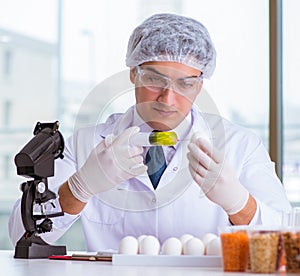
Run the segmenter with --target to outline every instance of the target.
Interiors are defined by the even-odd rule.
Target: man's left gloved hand
[[[190,151],[187,156],[189,161],[189,170],[194,180],[201,188],[205,194],[210,200],[219,205],[226,211],[229,216],[237,213],[244,208],[249,198],[249,193],[243,185],[239,181],[234,170],[228,162],[224,159],[224,155],[207,140],[196,134],[193,137],[188,147]]]

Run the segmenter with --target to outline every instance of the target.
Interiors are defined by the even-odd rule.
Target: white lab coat
[[[53,232],[43,234],[43,238],[51,243],[58,239],[79,217],[81,221],[88,251],[96,251],[108,249],[117,249],[119,241],[126,235],[131,235],[137,237],[141,235],[154,235],[162,242],[171,236],[178,237],[188,233],[198,237],[210,232],[217,234],[218,226],[229,225],[228,217],[223,209],[205,197],[199,187],[192,179],[188,170],[188,162],[186,157],[187,147],[187,142],[181,142],[161,179],[157,189],[153,190],[151,183],[147,175],[143,175],[120,184],[114,189],[93,197],[79,215],[66,215],[62,217],[53,218]],[[192,109],[192,131],[188,134],[199,131],[219,149],[225,153],[225,157],[235,169],[240,181],[257,201],[258,207],[251,224],[280,224],[282,211],[289,211],[291,207],[281,184],[275,173],[274,166],[260,139],[252,132],[236,125],[216,115],[204,114]],[[118,134],[134,124],[134,108],[132,107],[124,114],[113,114],[106,123],[91,127],[81,129],[66,141],[64,159],[56,159],[55,177],[49,179],[49,188],[57,193],[60,184],[64,182],[83,165],[90,152],[103,138],[112,133]],[[24,232],[20,214],[20,200],[14,207],[9,224],[9,230],[12,241],[16,242]],[[109,173],[114,173],[113,168]]]

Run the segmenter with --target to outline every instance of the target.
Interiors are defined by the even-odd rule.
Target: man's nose
[[[169,84],[168,86],[164,88],[164,89],[160,94],[159,98],[160,102],[162,102],[168,105],[169,105],[173,104],[174,100],[174,98],[176,95],[176,93],[174,89],[172,84]]]

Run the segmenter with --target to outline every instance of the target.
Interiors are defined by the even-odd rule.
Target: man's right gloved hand
[[[105,140],[98,144],[91,152],[84,165],[68,179],[68,185],[73,195],[82,202],[88,202],[91,196],[103,192],[112,188],[124,181],[142,174],[147,171],[147,167],[143,163],[143,159],[142,155],[143,149],[142,147],[134,146],[129,146],[129,138],[140,130],[138,127],[132,127],[127,129],[121,134],[109,142],[111,142],[108,146]]]

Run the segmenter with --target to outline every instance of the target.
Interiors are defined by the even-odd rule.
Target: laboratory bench
[[[223,272],[222,267],[195,267],[161,266],[140,266],[114,265],[110,262],[104,261],[92,261],[70,260],[29,259],[15,259],[13,251],[0,250],[0,259],[1,275],[18,276],[24,275],[39,276],[57,275],[68,276],[86,275],[91,276],[96,275],[98,276],[103,275],[107,276],[111,275],[118,276],[128,275],[145,276],[176,276],[182,275],[186,276],[193,275],[201,276],[212,275],[216,276],[221,275],[231,276],[244,275],[254,275],[254,273],[246,272]],[[294,274],[286,274],[283,272],[274,274],[256,274],[259,275],[296,275]]]

